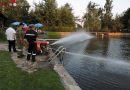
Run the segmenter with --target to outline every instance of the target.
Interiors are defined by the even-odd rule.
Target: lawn
[[[46,69],[41,69],[31,74],[26,73],[28,72],[21,71],[21,69],[17,68],[15,64],[14,63],[11,58],[11,54],[9,52],[1,51],[0,52],[0,90],[64,90],[64,88],[61,82],[60,81],[58,74],[53,71],[54,70]]]
[[[48,32],[48,38],[59,39],[61,37],[59,33],[57,32]]]

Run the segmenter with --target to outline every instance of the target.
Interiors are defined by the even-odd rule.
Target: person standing
[[[16,33],[15,29],[13,29],[10,25],[9,29],[8,27],[5,33],[7,37],[8,42],[8,46],[9,52],[11,52],[11,48],[13,48],[13,51],[16,52],[17,51],[15,47]]]
[[[16,33],[16,37],[18,49],[18,53],[16,54],[18,54],[18,58],[21,58],[26,55],[23,54],[23,50],[24,38],[24,34],[25,36],[24,32],[24,28],[23,30],[24,24],[22,23],[20,23]]]
[[[35,32],[35,27],[34,26],[30,26],[30,30],[27,31],[25,35],[25,37],[27,40],[29,44],[27,57],[27,61],[29,61],[31,57],[32,56],[31,62],[32,61],[33,62],[37,61],[35,60],[36,52],[36,43],[34,42],[38,41],[38,35],[36,31]]]

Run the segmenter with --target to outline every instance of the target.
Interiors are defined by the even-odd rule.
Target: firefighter
[[[30,26],[30,29],[26,32],[25,37],[27,40],[29,45],[28,48],[27,61],[30,61],[31,55],[32,57],[31,62],[35,62],[36,60],[35,61],[36,51],[36,41],[38,40],[37,36],[38,38],[38,35],[36,31],[35,32],[35,27],[34,26]]]

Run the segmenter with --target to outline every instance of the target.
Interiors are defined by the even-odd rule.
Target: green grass
[[[56,32],[48,32],[49,35],[58,35],[58,33]]]
[[[0,90],[64,90],[64,88],[60,81],[59,77],[58,77],[57,73],[56,73],[52,70],[48,69],[42,70],[44,69],[40,70],[39,70],[31,74],[26,73],[28,72],[21,71],[21,69],[17,68],[13,61],[12,62],[11,56],[9,52],[1,51],[0,52]]]
[[[75,28],[72,26],[51,26],[49,27],[43,27],[42,29],[46,31],[61,32],[71,32],[75,31]]]
[[[48,38],[50,38],[57,39],[61,37],[59,33],[55,32],[48,32]]]

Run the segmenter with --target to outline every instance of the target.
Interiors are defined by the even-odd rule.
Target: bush
[[[0,29],[0,42],[6,41],[6,37],[5,32],[4,30]]]

